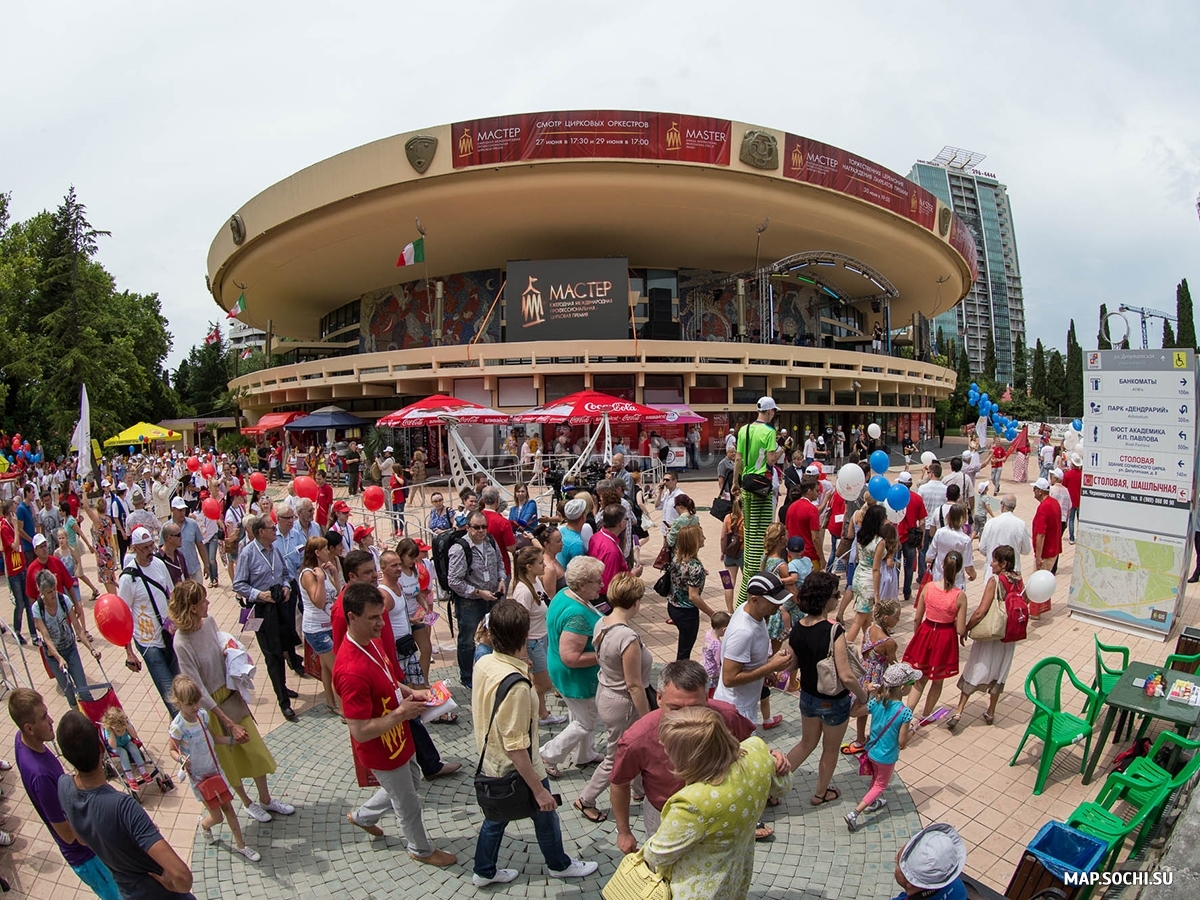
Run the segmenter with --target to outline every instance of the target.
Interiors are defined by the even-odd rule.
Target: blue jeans
[[[923,538],[920,553],[918,557],[918,581],[924,578],[927,566],[926,556],[929,548],[932,542],[932,536],[930,532],[926,531]]]
[[[135,645],[144,660],[149,674],[172,719],[178,714],[178,710],[169,700],[173,680],[180,672],[177,660],[173,652],[163,648],[147,647],[135,641]]]
[[[8,576],[8,581],[13,597],[14,608],[13,621],[13,627],[16,634],[21,634],[22,630],[21,618],[23,612],[30,636],[37,636],[33,622],[31,610],[25,589],[25,575],[23,571],[21,574]]]
[[[57,682],[62,689],[69,705],[73,707],[77,706],[76,693],[83,699],[90,702],[93,698],[91,693],[87,689],[87,679],[82,667],[77,644],[72,644],[68,649],[58,648],[58,652],[66,664],[69,676],[62,671],[62,667],[47,654]]]
[[[458,632],[456,649],[461,681],[464,687],[471,687],[475,653],[475,644],[474,637],[478,626],[493,605],[488,601],[479,599],[463,599],[455,596],[454,601],[459,632]]]
[[[917,548],[909,543],[905,542],[901,547],[904,568],[903,597],[905,601],[910,601],[914,569],[916,562]]]
[[[82,881],[102,900],[121,900],[121,895],[110,870],[98,857],[93,856],[92,860],[77,866],[72,866],[73,870]]]
[[[558,811],[544,812],[539,810],[532,816],[536,837],[547,866],[554,871],[562,871],[570,866],[571,860],[563,848]],[[475,850],[474,873],[484,878],[492,878],[496,875],[499,851],[507,823],[484,819],[480,829]],[[542,786],[549,790],[549,779],[542,779]]]
[[[1077,506],[1073,506],[1069,512],[1067,521],[1069,541],[1074,542],[1075,538],[1075,529],[1079,510]]]

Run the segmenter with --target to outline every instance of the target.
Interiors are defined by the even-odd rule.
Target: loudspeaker
[[[672,301],[671,290],[664,288],[653,288],[648,291],[649,309],[649,320],[654,321],[670,321],[672,317]]]
[[[656,340],[672,340],[676,341],[680,340],[681,331],[679,322],[664,321],[658,320],[649,323],[649,338]]]

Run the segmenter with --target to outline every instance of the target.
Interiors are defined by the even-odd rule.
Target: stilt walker
[[[744,563],[736,606],[740,607],[746,600],[749,579],[759,572],[761,567],[765,534],[774,519],[774,507],[770,468],[775,464],[777,451],[777,435],[773,424],[778,408],[773,398],[766,396],[757,401],[758,420],[739,429],[736,446],[738,454],[737,486],[741,489],[743,515]]]

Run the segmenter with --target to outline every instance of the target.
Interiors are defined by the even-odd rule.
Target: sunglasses
[[[487,525],[468,525],[469,530],[480,530],[482,531],[487,529]]]

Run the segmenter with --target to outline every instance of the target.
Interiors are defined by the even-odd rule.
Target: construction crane
[[[1162,311],[1149,308],[1137,307],[1121,304],[1118,308],[1119,312],[1133,312],[1139,314],[1141,321],[1141,326],[1143,349],[1148,349],[1148,336],[1147,321],[1152,318],[1158,318],[1171,322],[1174,328],[1177,324],[1177,317]]]

